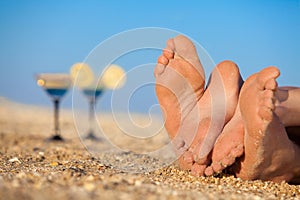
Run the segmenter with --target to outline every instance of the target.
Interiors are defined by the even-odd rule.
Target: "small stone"
[[[161,170],[156,170],[154,171],[155,175],[161,175],[162,174]]]
[[[21,161],[16,157],[12,158],[8,161],[13,163],[16,162],[21,163]]]
[[[184,171],[180,171],[179,174],[179,176],[181,176],[185,175],[185,172]]]
[[[51,161],[50,166],[54,167],[58,165],[58,162],[54,162],[56,161],[52,162]]]

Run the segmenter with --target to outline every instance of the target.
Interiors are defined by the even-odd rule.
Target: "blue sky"
[[[292,0],[267,0],[223,1],[219,0],[203,1],[118,1],[110,0],[102,1],[88,0],[32,1],[1,0],[0,5],[0,54],[1,62],[0,85],[0,96],[23,103],[51,106],[48,98],[35,83],[34,74],[42,72],[68,72],[71,65],[77,62],[83,61],[93,48],[111,36],[130,29],[146,27],[158,27],[171,29],[186,34],[201,44],[216,63],[226,59],[232,60],[238,64],[244,78],[255,72],[270,65],[274,65],[280,68],[282,74],[279,80],[279,85],[293,85],[300,86],[300,1]],[[71,96],[69,91],[63,102],[63,106],[71,107]],[[152,92],[147,98],[147,94],[143,94],[144,99],[152,99],[149,104],[156,100]],[[108,106],[110,101],[104,96],[101,104]],[[126,71],[130,70],[133,66],[125,63],[124,67]]]

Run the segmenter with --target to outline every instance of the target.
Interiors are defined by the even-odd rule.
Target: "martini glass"
[[[104,90],[104,88],[99,87],[93,88],[95,87],[85,87],[87,88],[82,88],[82,92],[87,99],[89,104],[89,127],[87,135],[85,138],[88,139],[98,141],[102,140],[101,139],[95,135],[95,115],[94,111],[96,104],[98,98],[103,94]]]
[[[39,74],[36,76],[37,84],[43,88],[46,92],[53,102],[54,106],[54,135],[48,140],[53,141],[61,141],[65,140],[61,137],[61,133],[59,123],[59,108],[60,102],[62,98],[67,92],[72,83],[71,78],[69,74],[65,74],[43,73],[44,74]]]
[[[96,141],[102,140],[96,136],[95,131],[95,113],[94,113],[97,100],[103,93],[107,89],[112,89],[110,90],[116,89],[122,87],[125,82],[124,74],[125,74],[124,70],[119,66],[113,64],[106,68],[101,77],[100,82],[96,83],[95,75],[93,71],[88,64],[84,63],[75,63],[70,69],[70,73],[75,85],[79,88],[87,99],[89,104],[89,127],[88,132],[85,138],[90,139]]]

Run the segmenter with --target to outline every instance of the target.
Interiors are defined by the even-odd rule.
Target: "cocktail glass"
[[[126,80],[124,76],[125,74],[124,70],[120,66],[114,65],[109,65],[103,73],[101,77],[97,83],[93,71],[88,64],[84,63],[75,63],[70,69],[70,73],[76,87],[78,87],[87,98],[89,103],[89,127],[86,139],[96,140],[100,141],[102,138],[97,137],[95,133],[95,108],[97,100],[103,93],[105,89],[111,89],[111,90],[119,88],[123,86]]]
[[[104,92],[104,88],[98,87],[85,87],[87,88],[82,88],[82,91],[84,95],[87,99],[89,104],[89,127],[88,132],[85,138],[88,139],[92,140],[99,141],[102,139],[98,137],[97,137],[95,133],[95,112],[94,112],[97,100],[103,93]]]
[[[51,73],[44,73],[36,75],[37,84],[43,88],[46,92],[53,102],[54,106],[54,132],[53,136],[48,140],[52,141],[62,141],[64,140],[61,134],[59,122],[59,110],[60,102],[63,96],[65,95],[72,84],[71,78],[69,74]]]

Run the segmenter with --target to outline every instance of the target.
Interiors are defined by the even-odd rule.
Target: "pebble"
[[[21,163],[21,161],[16,157],[12,157],[14,158],[9,159],[9,162],[13,162],[12,163],[16,162]]]
[[[51,166],[53,167],[58,166],[59,163],[54,161],[55,162],[51,162],[50,165]]]

